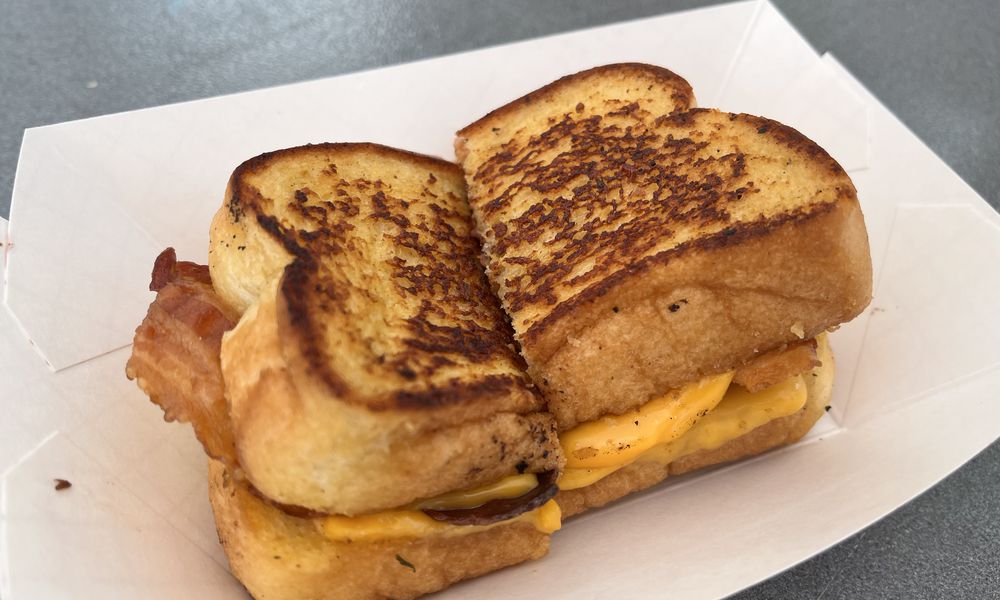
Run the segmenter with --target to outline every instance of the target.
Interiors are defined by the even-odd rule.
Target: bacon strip
[[[189,262],[177,262],[174,248],[167,248],[156,258],[149,289],[158,293],[135,335],[132,354],[126,365],[126,373],[164,412],[165,420],[190,423],[208,455],[225,463],[232,472],[240,473],[226,400],[220,360],[222,335],[237,323],[239,316],[226,305],[214,291],[208,267]],[[446,510],[424,510],[432,519],[457,525],[486,525],[510,519],[539,507],[553,497],[557,491],[555,471],[538,475],[539,483],[532,491],[517,498],[494,500],[472,509]],[[324,514],[305,508],[277,503],[263,495],[251,485],[250,490],[261,499],[289,515],[301,518],[318,518]]]
[[[539,507],[556,495],[558,491],[556,471],[548,471],[538,474],[538,484],[535,488],[523,495],[515,498],[493,500],[475,508],[443,510],[421,509],[424,513],[436,520],[458,526],[479,525],[487,525],[511,519]],[[309,509],[304,507],[279,503],[267,497],[250,483],[246,482],[250,492],[262,501],[293,517],[305,519],[321,518],[333,514]]]
[[[221,341],[223,334],[234,326],[239,315],[231,310],[213,290],[208,267],[188,262],[177,262],[174,248],[167,248],[156,258],[151,279],[150,290],[158,292],[134,337],[132,354],[126,365],[126,373],[164,412],[164,420],[190,423],[208,455],[227,464],[231,468],[237,468],[238,464],[223,383],[220,360]]]
[[[445,522],[454,525],[487,525],[510,519],[537,508],[555,496],[558,491],[555,471],[548,471],[538,475],[538,484],[534,489],[523,495],[515,498],[492,500],[478,507],[466,509],[444,510],[423,509],[423,512],[435,520]]]
[[[790,377],[810,370],[821,365],[816,353],[817,343],[814,337],[767,352],[756,357],[738,369],[734,375],[733,382],[742,386],[752,393],[768,388]]]

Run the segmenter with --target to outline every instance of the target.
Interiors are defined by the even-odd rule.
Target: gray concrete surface
[[[7,216],[21,133],[27,127],[320,77],[708,4],[700,1],[557,1],[551,0],[313,3],[299,0],[198,2],[192,0],[80,2],[48,0],[0,0],[0,216]],[[1000,8],[995,0],[943,3],[924,0],[868,2],[861,0],[775,2],[818,51],[830,51],[996,208],[1000,206]],[[787,572],[735,596],[741,600],[769,598],[1000,598],[1000,444],[995,444],[945,481],[864,532]]]

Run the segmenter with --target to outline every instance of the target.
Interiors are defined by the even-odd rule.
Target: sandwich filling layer
[[[137,333],[127,372],[153,400],[163,408],[167,419],[190,422],[209,456],[223,462],[231,472],[242,474],[241,462],[234,447],[232,425],[225,395],[219,355],[223,333],[232,329],[238,318],[215,294],[207,267],[192,263],[178,262],[172,249],[167,249],[157,260],[150,289],[158,293]],[[369,514],[352,516],[322,513],[304,507],[277,502],[246,481],[258,498],[292,516],[312,520],[323,534],[336,541],[408,538],[432,535],[465,535],[506,523],[532,523],[539,532],[550,533],[560,527],[560,510],[552,499],[557,492],[554,469],[537,474],[520,472],[530,467],[524,462],[517,465],[518,473],[478,487],[449,492]]]
[[[561,434],[560,438],[567,460],[566,467],[558,481],[560,490],[579,489],[593,484],[621,468],[638,461],[668,464],[681,457],[702,450],[712,450],[773,420],[794,414],[805,406],[808,393],[802,374],[795,374],[764,388],[752,392],[742,385],[733,382],[735,371],[708,377],[648,402],[634,410],[585,423]]]
[[[561,512],[556,501],[550,499],[540,507],[513,518],[486,525],[456,525],[436,520],[423,511],[413,509],[389,511],[356,517],[330,516],[317,518],[314,522],[321,533],[333,541],[352,542],[360,542],[404,538],[419,538],[434,535],[457,536],[481,532],[497,526],[516,523],[529,523],[542,533],[549,534],[561,528]]]
[[[317,517],[314,522],[321,533],[331,540],[348,542],[420,537],[431,535],[465,535],[482,531],[499,525],[522,522],[531,524],[539,531],[548,535],[561,527],[561,510],[552,498],[557,491],[554,472],[540,475],[530,474],[512,475],[491,484],[466,490],[451,492],[432,498],[417,501],[403,508],[350,517],[338,515]]]

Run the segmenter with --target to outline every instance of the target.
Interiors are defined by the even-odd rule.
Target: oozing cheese
[[[477,488],[452,492],[414,503],[411,507],[417,509],[452,510],[478,507],[491,500],[515,498],[523,495],[534,489],[538,484],[537,476],[533,474],[521,474],[506,477],[496,482]]]
[[[683,434],[652,445],[644,444],[645,450],[637,456],[630,453],[621,453],[617,461],[607,461],[596,468],[588,468],[587,465],[573,462],[572,453],[567,452],[567,466],[558,482],[560,489],[569,490],[590,485],[619,469],[638,460],[667,464],[681,457],[700,450],[712,450],[774,419],[796,413],[805,405],[807,393],[805,384],[801,376],[797,375],[758,393],[751,393],[739,386],[731,386],[706,416],[687,428]],[[676,404],[660,404],[658,422],[681,422],[690,416],[690,411],[672,414]],[[712,399],[696,395],[691,398],[703,406]],[[720,382],[716,377],[701,381],[701,385],[708,381]],[[644,433],[646,438],[654,437],[654,433]],[[584,425],[596,425],[603,420]],[[575,434],[575,429],[563,435]],[[592,434],[598,440],[600,435]],[[703,386],[696,389],[709,389]]]
[[[648,402],[636,409],[621,415],[604,417],[581,425],[561,435],[560,441],[567,459],[566,469],[594,469],[620,466],[632,462],[645,452],[654,447],[677,439],[687,432],[698,420],[714,408],[722,399],[734,375],[730,373],[707,378],[671,392],[660,398]]]
[[[797,375],[756,393],[751,393],[739,386],[732,386],[721,403],[686,435],[675,442],[651,450],[641,459],[667,463],[699,450],[712,450],[774,419],[794,414],[803,408],[807,400],[807,388],[801,375]]]
[[[390,539],[424,537],[430,535],[460,536],[480,532],[497,526],[520,522],[531,523],[540,532],[551,533],[561,528],[561,512],[555,500],[550,500],[540,507],[511,519],[483,526],[459,526],[437,521],[418,510],[403,510],[385,511],[373,514],[353,517],[339,516],[328,516],[315,519],[317,527],[329,539],[342,542],[360,542]]]
[[[550,501],[538,508],[513,518],[487,526],[458,526],[435,520],[424,513],[421,509],[450,510],[478,507],[492,500],[519,497],[533,490],[539,483],[536,474],[521,474],[510,476],[482,487],[453,492],[416,502],[405,508],[352,517],[333,515],[317,518],[316,525],[324,535],[335,541],[370,541],[395,538],[421,537],[433,534],[454,535],[464,535],[485,530],[497,525],[519,522],[530,522],[542,533],[550,533],[559,529],[561,525],[561,514],[555,501]]]
[[[803,378],[797,375],[761,392],[751,393],[739,386],[731,385],[732,372],[705,379],[659,398],[623,415],[607,417],[580,425],[559,437],[567,456],[567,465],[558,482],[560,489],[569,490],[587,486],[637,460],[666,464],[699,450],[711,450],[774,419],[794,414],[805,405],[807,393]],[[424,537],[430,535],[465,535],[516,522],[527,522],[543,533],[551,533],[561,528],[561,511],[554,500],[512,519],[484,526],[458,526],[434,520],[419,509],[451,510],[476,507],[494,499],[518,497],[531,491],[538,483],[535,474],[522,474],[508,477],[483,487],[455,492],[414,503],[407,508],[354,517],[328,516],[315,519],[316,526],[329,539],[342,542]]]

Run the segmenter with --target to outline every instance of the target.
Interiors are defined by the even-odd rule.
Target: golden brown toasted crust
[[[621,283],[614,296],[602,298],[561,327],[566,343],[544,363],[534,362],[525,345],[530,367],[547,398],[561,430],[609,413],[620,413],[691,381],[731,369],[776,346],[815,336],[832,325],[850,320],[864,308],[870,298],[870,266],[866,236],[857,205],[845,204],[801,222],[791,221],[769,233],[714,252],[697,253]],[[578,376],[587,372],[586,382]]]
[[[572,113],[548,127],[495,139],[482,132],[465,140],[463,164],[488,274],[511,318],[531,375],[543,392],[562,430],[609,412],[620,413],[695,378],[731,369],[761,353],[853,318],[868,303],[871,293],[871,268],[866,231],[853,184],[836,162],[821,148],[791,128],[763,118],[702,109],[657,115],[632,105],[614,113],[577,118]]]
[[[831,397],[835,366],[833,356],[827,343],[824,339],[817,350],[822,363],[804,376],[808,394],[806,405],[797,413],[770,421],[714,449],[697,451],[679,458],[668,464],[640,461],[631,464],[586,487],[560,492],[556,497],[565,518],[605,505],[630,494],[653,486],[670,476],[676,476],[714,465],[744,459],[797,441],[802,438],[822,415]]]
[[[357,402],[374,410],[431,408],[468,399],[484,387],[491,391],[516,377],[520,361],[503,314],[478,264],[479,246],[472,234],[461,171],[456,165],[443,160],[371,144],[323,144],[271,152],[249,160],[236,169],[230,181],[226,204],[213,230],[211,267],[216,271],[243,254],[255,260],[254,251],[224,236],[250,230],[267,237],[271,246],[287,252],[277,298],[284,325],[283,335],[294,338],[295,348],[315,375],[344,401]],[[352,327],[329,332],[329,322],[344,315],[363,320],[365,310],[378,309],[395,339],[383,341],[384,349],[368,338],[353,347],[388,392],[378,396],[354,394],[347,375],[337,371],[330,338],[361,337]],[[497,369],[502,376],[475,383],[472,394],[461,394],[462,380],[446,379],[443,390],[421,386],[422,381],[459,364],[479,365],[493,361],[516,368]],[[232,301],[234,293],[216,283],[224,298]],[[375,284],[382,296],[375,298],[366,286]],[[258,293],[263,290],[263,280],[250,284]],[[379,252],[375,245],[384,245],[390,252]],[[394,303],[404,305],[396,315]]]
[[[252,484],[272,501],[319,511],[349,515],[380,510],[449,491],[486,484],[518,470],[540,472],[559,468],[561,457],[544,404],[527,377],[515,349],[511,329],[481,270],[460,171],[448,162],[368,144],[327,144],[274,152],[252,159],[235,171],[224,204],[212,222],[210,264],[214,287],[226,301],[244,312],[238,324],[222,341],[222,367],[239,460]]]
[[[561,116],[561,111],[571,109],[577,113],[583,113],[587,110],[586,101],[600,98],[600,102],[615,101],[624,92],[640,99],[651,101],[669,100],[672,110],[685,110],[695,106],[695,97],[690,84],[680,76],[662,67],[641,63],[618,63],[596,67],[563,77],[545,86],[492,111],[482,118],[460,130],[457,134],[460,140],[486,131],[500,133],[492,129],[503,127],[508,118],[521,116],[526,109],[537,111],[540,104],[546,119]],[[594,88],[597,94],[589,98],[579,95],[579,89],[586,86]],[[625,83],[628,87],[611,94],[604,88],[616,84]],[[579,103],[584,103],[583,107],[578,109]],[[646,91],[646,98],[641,98]]]
[[[508,566],[544,556],[548,551],[549,536],[539,532],[529,523],[519,523],[498,526],[479,533],[456,537],[437,536],[420,539],[345,543],[332,541],[322,535],[310,520],[291,517],[257,498],[247,487],[230,478],[221,462],[209,461],[209,492],[220,540],[230,563],[230,569],[256,600],[355,600],[385,598],[406,599],[437,591],[463,579],[474,577]]]
[[[368,142],[340,142],[328,143],[310,144],[263,153],[244,162],[235,169],[231,179],[241,179],[248,175],[265,173],[276,157],[292,158],[311,155],[318,151],[325,151],[332,154],[362,152],[388,160],[404,161],[438,173],[442,172],[461,175],[461,167],[447,160],[437,157]],[[229,205],[230,210],[239,210],[239,201],[234,205]]]

